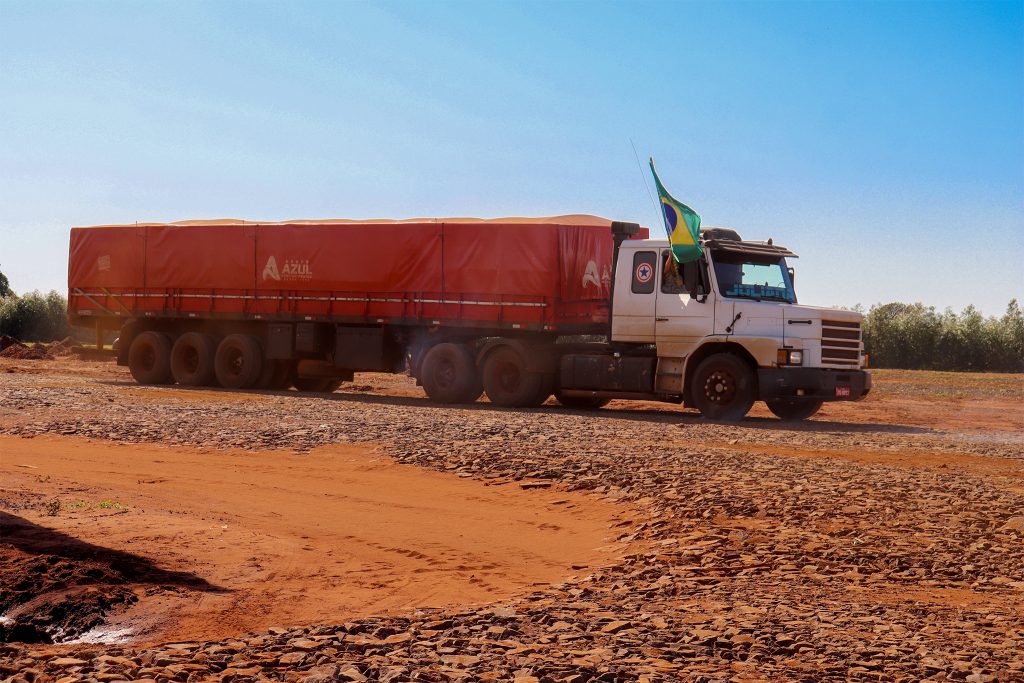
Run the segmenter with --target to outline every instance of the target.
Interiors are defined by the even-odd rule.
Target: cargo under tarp
[[[225,220],[72,228],[69,268],[69,311],[73,317],[162,317],[326,320],[374,324],[470,325],[500,328],[587,331],[607,322],[613,246],[609,220],[593,216],[575,215],[544,218],[365,220],[300,220],[271,223]]]

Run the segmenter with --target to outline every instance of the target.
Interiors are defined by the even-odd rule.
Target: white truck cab
[[[815,413],[825,401],[863,399],[871,388],[871,376],[866,372],[861,335],[862,316],[856,312],[798,304],[788,259],[797,255],[771,242],[744,242],[734,230],[711,227],[702,231],[703,258],[679,267],[671,257],[667,239],[629,239],[618,241],[611,311],[610,345],[628,356],[636,354],[639,347],[649,347],[655,357],[653,392],[661,400],[682,401],[714,419],[737,420],[747,413],[755,400],[764,400],[773,413],[785,419],[803,419]]]

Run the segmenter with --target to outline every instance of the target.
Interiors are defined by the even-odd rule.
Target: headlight
[[[803,361],[802,350],[784,349],[779,349],[777,355],[777,362],[779,366],[794,365],[798,366],[802,364]]]

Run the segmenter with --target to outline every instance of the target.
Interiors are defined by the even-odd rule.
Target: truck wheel
[[[553,375],[543,375],[541,383],[537,393],[527,405],[530,407],[538,407],[544,404],[547,399],[553,394],[555,383]]]
[[[136,381],[141,384],[169,384],[172,380],[170,360],[172,344],[169,335],[153,331],[147,331],[141,333],[134,338],[129,349],[128,363],[131,374]]]
[[[278,360],[275,364],[275,373],[268,388],[277,391],[285,391],[289,389],[292,383],[292,373],[294,369],[294,365],[292,361],[284,360]]]
[[[223,339],[218,346],[215,356],[215,374],[217,379],[224,388],[243,389],[254,387],[260,377],[263,365],[262,350],[258,341],[252,336],[241,334],[232,334]]]
[[[214,339],[208,335],[191,332],[183,335],[176,340],[172,348],[170,358],[170,369],[175,380],[180,384],[186,386],[209,386],[215,381],[214,362],[217,345]]]
[[[730,353],[720,353],[710,356],[701,362],[693,376],[692,397],[693,403],[704,417],[715,420],[732,421],[739,421],[748,413],[754,402],[756,393],[754,374],[745,361]]]
[[[574,396],[567,396],[563,395],[559,392],[555,392],[555,396],[558,402],[564,407],[573,409],[592,410],[600,409],[609,403],[610,399],[605,398]]]
[[[255,388],[263,390],[272,390],[279,384],[283,366],[285,365],[285,361],[274,359],[263,358],[262,369],[259,377],[254,386]],[[282,371],[287,372],[287,366]]]
[[[309,377],[297,376],[293,378],[292,383],[298,391],[316,393],[332,393],[342,384],[342,380],[338,380],[330,377]]]
[[[428,397],[434,402],[447,404],[476,402],[482,392],[482,387],[472,352],[467,346],[455,343],[440,343],[431,348],[424,357],[420,369],[420,381]]]
[[[545,389],[545,377],[540,373],[528,371],[524,360],[517,351],[509,347],[502,347],[493,351],[486,357],[483,367],[483,386],[490,401],[496,405],[518,407],[527,407],[539,405],[536,401]]]
[[[336,391],[343,384],[344,380],[338,379],[331,379],[325,387],[324,390],[325,393],[332,393]]]
[[[821,408],[823,401],[811,399],[787,398],[767,399],[766,404],[770,411],[778,417],[784,420],[791,420],[795,421],[804,420],[814,415]]]

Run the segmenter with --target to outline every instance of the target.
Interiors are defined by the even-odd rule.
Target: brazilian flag
[[[697,260],[701,257],[702,253],[699,241],[700,229],[700,217],[696,212],[671,196],[662,184],[655,169],[653,158],[650,158],[650,165],[654,178],[660,200],[665,225],[674,259],[679,263],[684,263]]]

